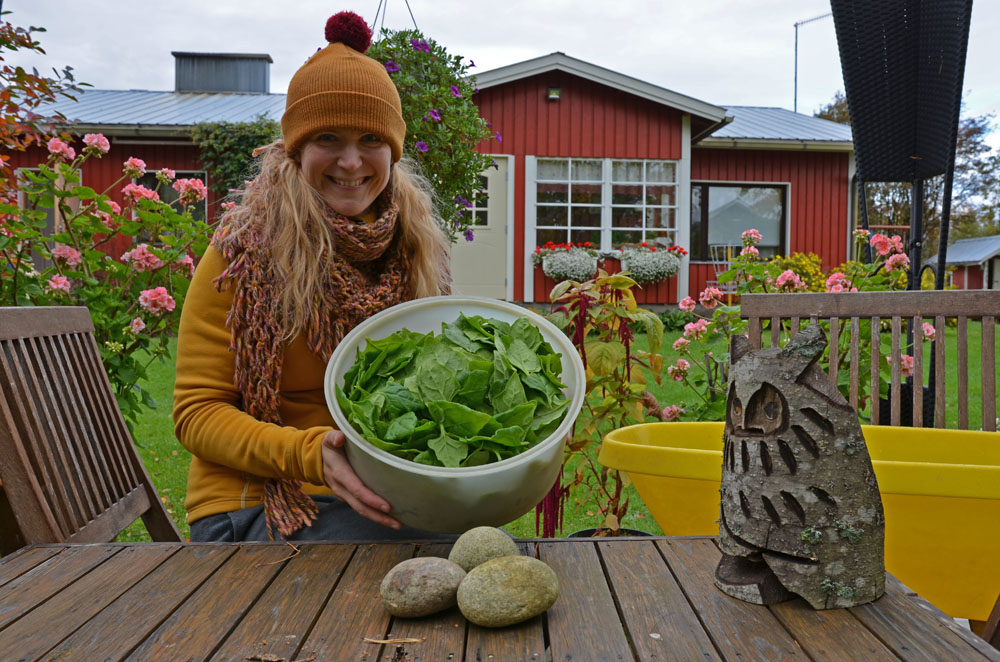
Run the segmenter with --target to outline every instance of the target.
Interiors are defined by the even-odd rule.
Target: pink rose
[[[686,360],[681,358],[676,361],[675,365],[672,365],[667,368],[668,375],[675,381],[683,381],[688,374],[690,363]]]
[[[56,274],[50,278],[47,284],[49,290],[53,292],[60,291],[67,293],[70,292],[71,285],[68,278],[60,274]]]
[[[675,421],[679,419],[680,414],[686,413],[684,409],[676,405],[669,405],[663,408],[662,417],[662,421]]]
[[[158,194],[154,191],[149,189],[144,186],[132,183],[128,183],[122,190],[127,205],[135,205],[141,199],[148,199],[156,201],[160,199]]]
[[[891,272],[899,270],[907,270],[910,264],[908,256],[903,253],[895,253],[888,258],[885,265],[886,271]]]
[[[762,240],[762,234],[756,229],[748,229],[741,234],[741,238],[743,245],[748,247],[758,245]]]
[[[924,340],[933,342],[936,337],[936,330],[934,326],[930,323],[924,322],[922,325],[922,331]]]
[[[99,134],[84,134],[83,141],[86,146],[85,150],[99,156],[108,152],[110,148],[110,144],[107,138],[103,134],[97,133]]]
[[[718,305],[722,300],[723,294],[719,288],[713,287],[708,287],[700,294],[699,299],[703,306],[708,309],[712,309]]]
[[[62,140],[56,137],[49,140],[47,146],[49,153],[55,156],[66,158],[68,160],[73,160],[75,157],[75,150]]]
[[[139,244],[129,251],[122,254],[121,260],[126,263],[131,263],[134,269],[139,272],[152,271],[158,269],[163,266],[163,261],[158,257],[149,251],[147,244]]]
[[[827,292],[833,292],[850,291],[852,288],[852,283],[843,273],[835,272],[827,278],[826,282]]]
[[[881,233],[877,233],[871,237],[870,244],[878,253],[878,254],[883,256],[887,255],[892,251],[893,245],[890,239]]]
[[[165,287],[161,286],[154,289],[142,290],[140,294],[139,301],[142,308],[153,314],[160,314],[174,310],[176,303],[174,299],[168,293]]]
[[[147,327],[144,322],[141,318],[137,317],[132,320],[129,328],[133,333],[137,334],[142,331]]]
[[[691,296],[687,296],[679,303],[678,307],[685,312],[690,313],[696,308],[696,302]]]
[[[68,266],[73,267],[79,265],[82,261],[82,256],[81,252],[69,246],[62,244],[56,244],[51,251],[52,257],[58,260],[63,260]]]
[[[890,240],[896,252],[901,253],[905,253],[904,245],[900,236],[898,235],[893,235]]]
[[[901,377],[908,378],[913,375],[914,359],[911,355],[902,354],[900,357]],[[886,355],[885,359],[890,368],[892,367],[892,357]]]
[[[107,204],[109,205],[111,209],[113,214],[117,215],[121,215],[121,209],[120,205],[116,202],[112,200],[107,200]]]
[[[144,161],[135,157],[130,157],[123,163],[123,171],[126,176],[133,178],[138,178],[145,174],[146,170],[146,165]]]
[[[707,334],[708,321],[705,319],[698,319],[697,321],[686,324],[684,328],[684,337],[690,340],[699,340]]]
[[[798,275],[793,271],[789,269],[781,273],[776,280],[775,284],[778,289],[784,291],[803,290],[807,288],[804,283]]]
[[[190,178],[192,179],[179,179],[173,183],[173,187],[180,195],[180,201],[182,205],[192,204],[203,200],[207,194],[207,188],[203,182],[199,179]]]

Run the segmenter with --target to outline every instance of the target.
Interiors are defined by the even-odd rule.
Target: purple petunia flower
[[[495,137],[498,142],[502,142],[502,140],[503,140],[501,135],[498,131],[495,133]]]
[[[451,93],[453,97],[459,98],[463,97],[458,87],[454,85],[453,84],[450,88]]]
[[[469,61],[469,67],[474,67],[476,66],[473,60],[471,58]]]
[[[472,203],[459,194],[455,199],[456,204],[458,204],[467,208],[471,208],[473,207]]]
[[[470,242],[474,240],[474,233],[472,229],[465,229],[464,234],[465,238],[467,242]]]
[[[429,150],[429,146],[425,142],[421,141],[417,141],[415,145],[418,151],[424,153]]]
[[[391,74],[400,70],[400,68],[395,62],[391,60],[385,63],[385,68],[387,72]]]
[[[436,109],[430,109],[428,113],[429,117],[434,120],[441,121],[441,116]],[[425,114],[425,119],[427,116]]]
[[[430,52],[430,48],[426,40],[422,40],[412,39],[410,42],[413,50],[426,52]]]

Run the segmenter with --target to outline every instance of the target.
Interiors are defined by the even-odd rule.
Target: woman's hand
[[[400,529],[400,523],[386,514],[390,508],[387,501],[367,488],[356,475],[346,457],[343,447],[346,441],[345,435],[340,430],[332,430],[323,437],[322,449],[324,476],[326,483],[337,497],[343,500],[360,515],[375,522],[394,529]]]

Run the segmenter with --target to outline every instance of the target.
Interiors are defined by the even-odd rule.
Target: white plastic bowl
[[[344,337],[335,350],[328,364],[325,379],[325,396],[336,425],[347,436],[346,453],[353,468],[363,483],[390,503],[390,514],[404,524],[424,531],[446,533],[460,533],[477,526],[500,526],[518,518],[537,504],[551,488],[562,465],[564,441],[582,406],[585,393],[585,371],[574,346],[559,329],[536,313],[511,303],[487,298],[466,296],[443,296],[419,299],[394,306],[362,322]],[[345,374],[355,362],[358,349],[363,349],[368,338],[381,339],[405,327],[414,332],[440,334],[442,324],[455,321],[461,313],[494,318],[512,323],[522,317],[528,317],[555,351],[562,355],[562,381],[567,387],[564,392],[570,400],[566,416],[553,434],[524,453],[502,461],[480,466],[463,468],[431,467],[397,457],[370,444],[351,425],[337,402],[335,385],[343,386]]]

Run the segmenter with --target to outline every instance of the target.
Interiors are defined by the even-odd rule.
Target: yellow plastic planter
[[[872,426],[862,426],[881,491],[886,520],[885,558],[888,571],[951,616],[985,620],[1000,592],[1000,434],[988,432]],[[599,458],[601,464],[627,472],[651,513],[666,535],[715,535],[718,531],[723,423],[658,423],[632,426],[613,431],[605,438]]]

